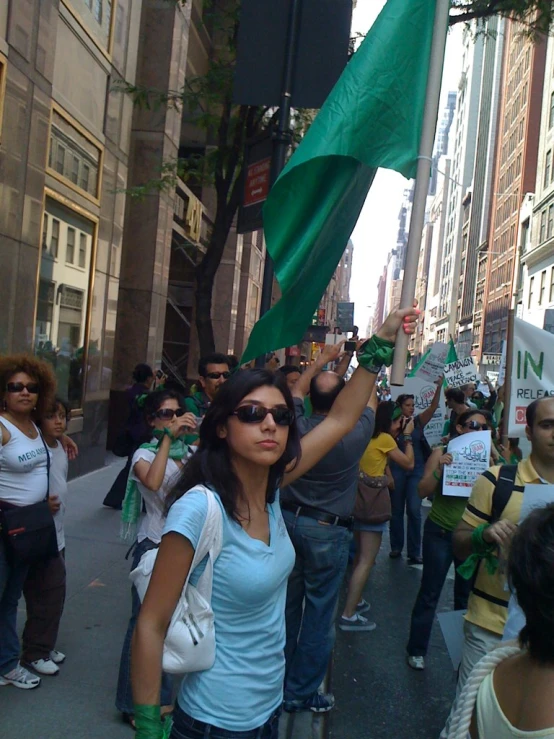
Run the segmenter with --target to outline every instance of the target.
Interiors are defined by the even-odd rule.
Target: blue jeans
[[[296,562],[288,582],[286,610],[286,672],[284,692],[284,700],[305,700],[317,691],[325,675],[335,640],[335,619],[340,587],[345,574],[352,535],[350,531],[344,527],[321,524],[315,519],[295,515],[283,509],[283,516],[296,553]]]
[[[131,588],[132,606],[132,611],[122,649],[119,672],[116,700],[116,708],[122,713],[133,714],[134,709],[131,684],[131,643],[134,630],[140,609],[141,601],[133,584]],[[170,675],[162,672],[161,695],[161,705],[172,705],[172,680]],[[133,551],[132,570],[137,567],[143,554],[157,545],[146,539],[136,545]]]
[[[456,569],[462,562],[453,556],[452,541],[453,532],[445,530],[428,518],[424,526],[423,543],[423,571],[420,589],[412,613],[410,635],[407,649],[409,656],[426,656],[436,609],[449,568],[454,561]],[[473,582],[463,579],[456,571],[454,585],[454,610],[466,609]]]
[[[421,556],[421,509],[422,501],[419,496],[417,490],[418,485],[423,475],[423,467],[416,466],[412,471],[405,471],[395,466],[392,470],[395,486],[391,494],[392,516],[390,523],[390,550],[402,552],[404,547],[404,513],[406,509],[408,521],[407,526],[407,551],[408,557],[417,558]]]
[[[19,662],[20,652],[20,643],[16,628],[18,603],[21,596],[28,569],[28,565],[21,565],[11,566],[8,561],[4,543],[0,536],[0,675],[5,675],[16,667]]]
[[[169,739],[278,739],[279,718],[281,710],[277,710],[262,727],[247,731],[235,731],[227,730],[195,720],[181,709],[177,703],[173,716],[173,727]]]

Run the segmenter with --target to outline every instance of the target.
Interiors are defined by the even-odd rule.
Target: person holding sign
[[[407,551],[409,564],[422,564],[421,551],[421,500],[417,491],[419,483],[423,475],[426,460],[430,454],[430,447],[424,435],[424,428],[431,420],[439,405],[443,379],[441,376],[436,383],[436,390],[430,405],[414,418],[415,403],[413,395],[401,394],[396,401],[404,418],[403,426],[413,419],[414,429],[411,435],[414,452],[414,470],[406,470],[391,460],[390,467],[394,481],[394,488],[391,493],[392,517],[390,524],[390,558],[395,559],[401,557],[404,545],[404,513],[406,509],[408,519],[407,534]],[[402,452],[407,452],[405,443],[401,438],[397,445]]]
[[[437,447],[433,452],[425,467],[424,474],[418,486],[418,493],[422,499],[433,496],[433,505],[424,526],[423,537],[423,571],[420,589],[412,612],[410,632],[407,648],[409,666],[416,670],[423,670],[437,605],[450,567],[453,561],[457,568],[462,562],[454,556],[452,545],[452,535],[464,512],[468,499],[464,496],[457,497],[443,495],[443,480],[445,467],[452,464],[453,458],[451,453],[445,452],[444,447]],[[459,416],[456,428],[456,438],[476,431],[489,431],[492,425],[492,417],[486,412],[473,409],[465,412]],[[472,583],[456,573],[454,584],[454,610],[466,609]],[[475,479],[479,476],[476,470]]]
[[[476,570],[475,584],[468,601],[468,609],[464,624],[464,643],[455,703],[441,737],[447,737],[457,701],[472,669],[481,658],[501,642],[506,622],[508,609],[508,595],[504,568],[499,567],[499,556],[505,559],[509,551],[511,541],[520,520],[525,485],[539,485],[543,482],[554,483],[554,398],[545,397],[530,404],[526,410],[526,433],[532,448],[530,456],[516,465],[505,465],[493,467],[477,479],[465,510],[453,536],[453,552],[460,560],[467,560],[462,567]]]

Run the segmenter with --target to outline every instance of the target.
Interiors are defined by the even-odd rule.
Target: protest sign
[[[454,671],[458,670],[461,662],[464,642],[464,632],[463,627],[467,610],[456,610],[458,611],[442,612],[437,613],[437,617],[447,648],[448,653],[452,663]]]
[[[444,371],[445,380],[448,387],[457,388],[470,383],[475,383],[479,382],[480,377],[476,366],[472,357],[468,357],[464,359],[460,359],[450,363],[446,364]]]
[[[433,399],[437,387],[434,383],[423,380],[418,377],[407,377],[403,387],[393,386],[391,389],[392,399],[396,400],[400,394],[409,394],[414,396],[415,409],[414,414],[416,416],[429,407]],[[437,410],[425,428],[424,433],[429,445],[434,446],[440,443],[442,435],[446,413],[443,396],[441,390],[441,401]]]
[[[545,397],[554,397],[554,364],[550,361],[554,353],[554,335],[520,319],[515,316],[513,341],[514,349],[511,359],[511,397],[509,403],[509,414],[508,435],[516,437],[524,436],[526,421],[526,408],[534,400]]]
[[[425,356],[424,360],[417,368],[413,376],[418,377],[429,382],[434,382],[443,375],[446,360],[449,348],[447,344],[440,342],[436,342]]]
[[[450,441],[447,450],[453,457],[452,464],[443,466],[443,496],[469,497],[477,477],[488,469],[490,465],[491,441],[491,435],[489,431],[480,431],[461,435]]]

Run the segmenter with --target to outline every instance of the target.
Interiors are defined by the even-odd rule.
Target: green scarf
[[[122,507],[121,518],[120,537],[125,541],[132,542],[136,540],[137,525],[140,518],[142,506],[142,497],[135,480],[129,475],[127,482],[125,496]],[[182,439],[174,439],[166,428],[162,431],[155,431],[153,441],[143,444],[138,449],[147,449],[156,453],[165,435],[169,435],[171,439],[171,444],[169,452],[169,458],[175,460],[180,460],[184,458],[188,451],[188,447]]]

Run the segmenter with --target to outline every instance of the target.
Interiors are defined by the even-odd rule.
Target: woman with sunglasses
[[[425,523],[423,537],[423,571],[420,589],[412,612],[410,634],[407,649],[409,666],[416,670],[423,670],[436,609],[449,568],[453,562],[456,568],[462,563],[454,557],[452,546],[452,534],[461,519],[467,504],[467,497],[443,496],[442,491],[442,482],[444,467],[452,463],[452,456],[441,446],[434,450],[425,467],[424,474],[418,487],[418,492],[421,499],[433,496],[432,507]],[[477,431],[491,431],[493,424],[491,415],[486,411],[471,409],[459,416],[456,429],[457,436]],[[462,610],[466,608],[473,581],[467,581],[456,572],[454,583],[454,610]],[[498,463],[491,458],[491,465]],[[479,476],[476,470],[475,479]]]
[[[164,636],[187,576],[207,513],[207,498],[196,486],[207,485],[214,491],[223,515],[223,546],[213,570],[212,608],[215,616],[216,654],[212,669],[187,675],[179,691],[171,739],[188,739],[209,736],[213,739],[229,736],[276,739],[283,695],[286,587],[295,556],[280,509],[278,489],[306,473],[353,428],[367,404],[382,364],[392,362],[392,344],[402,324],[406,333],[414,333],[417,310],[396,310],[358,354],[359,366],[321,423],[299,440],[291,393],[282,374],[261,370],[243,371],[232,376],[220,389],[201,423],[198,451],[188,460],[174,493],[152,577],[138,619],[133,640],[132,680],[139,739],[162,737],[159,719],[159,693]],[[196,584],[204,563],[192,573],[191,582]]]
[[[128,483],[122,511],[122,534],[124,539],[135,542],[133,549],[132,569],[136,568],[145,552],[159,546],[163,529],[166,498],[177,478],[189,453],[184,437],[196,424],[195,415],[184,410],[184,399],[174,390],[159,390],[148,394],[145,398],[143,407],[145,420],[151,431],[152,437],[151,442],[141,445],[132,458]],[[130,662],[131,640],[140,608],[140,600],[134,585],[131,589],[132,601],[132,611],[122,650],[116,700],[116,706],[127,723],[134,727],[133,706],[130,679]],[[163,675],[161,697],[162,712],[171,710],[172,696],[172,684],[169,676]],[[136,536],[136,528],[141,515],[143,500],[146,512]]]
[[[421,501],[418,495],[417,488],[423,474],[426,461],[430,457],[431,450],[424,434],[424,430],[439,406],[443,377],[436,381],[436,389],[430,405],[415,417],[415,397],[409,394],[401,394],[397,400],[397,405],[401,409],[405,425],[413,418],[414,429],[411,434],[414,453],[414,465],[412,470],[405,470],[393,461],[390,466],[395,485],[391,491],[392,515],[390,526],[390,559],[401,558],[404,545],[405,535],[404,515],[407,514],[407,551],[409,565],[421,564]],[[400,440],[398,446],[404,453],[405,447],[404,441]]]
[[[2,406],[0,412],[0,508],[5,510],[17,506],[30,506],[46,499],[48,489],[47,449],[34,420],[43,417],[54,399],[56,381],[53,371],[48,363],[26,355],[0,356],[0,390]],[[0,536],[0,686],[12,685],[23,690],[39,687],[41,679],[30,672],[20,664],[20,645],[16,627],[17,607],[28,570],[28,566],[10,562],[2,536]]]

